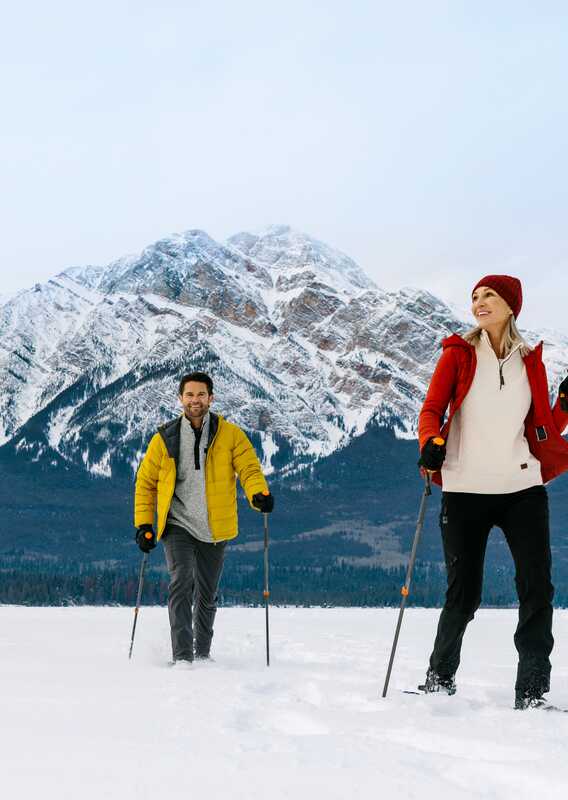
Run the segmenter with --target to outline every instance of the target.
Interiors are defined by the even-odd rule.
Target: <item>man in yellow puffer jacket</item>
[[[135,513],[136,539],[141,550],[147,553],[163,540],[170,579],[168,604],[174,664],[188,665],[194,658],[209,659],[218,587],[222,570],[226,542],[238,535],[236,475],[253,509],[270,514],[274,503],[251,442],[239,427],[210,411],[213,400],[213,382],[207,373],[192,372],[180,380],[179,397],[184,413],[178,418],[160,427],[152,439],[137,474],[135,497]]]

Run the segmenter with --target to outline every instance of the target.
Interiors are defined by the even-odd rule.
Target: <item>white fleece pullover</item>
[[[543,483],[539,461],[531,454],[524,433],[524,422],[532,401],[525,365],[517,347],[506,359],[499,360],[491,346],[488,335],[484,330],[476,346],[477,366],[472,386],[452,421],[447,443],[447,452],[442,471],[443,491],[488,494],[502,494],[515,492]]]

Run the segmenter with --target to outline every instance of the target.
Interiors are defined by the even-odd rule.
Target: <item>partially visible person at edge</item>
[[[478,326],[462,337],[455,334],[442,341],[443,352],[435,370],[419,417],[420,466],[432,473],[432,480],[442,486],[440,523],[447,573],[448,589],[422,691],[455,694],[463,633],[480,605],[484,558],[489,532],[494,525],[502,529],[515,562],[519,617],[514,640],[519,657],[515,688],[515,709],[547,705],[542,695],[549,690],[551,667],[549,657],[553,647],[551,561],[548,502],[545,484],[568,469],[568,443],[561,437],[568,424],[568,377],[563,382],[552,410],[550,406],[546,372],[542,359],[542,342],[533,349],[524,341],[515,323],[522,306],[522,287],[519,279],[505,275],[488,275],[478,282],[472,291],[472,311]],[[449,417],[441,425],[449,405]]]
[[[168,605],[174,665],[188,666],[195,659],[209,659],[218,591],[227,541],[238,536],[236,475],[252,507],[259,512],[271,513],[274,503],[251,442],[240,428],[209,410],[214,399],[212,378],[204,372],[193,372],[182,377],[179,386],[179,400],[183,408],[183,415],[161,426],[151,440],[137,475],[135,494],[135,512],[136,540],[142,552],[148,552],[163,540],[170,580]],[[154,528],[156,511],[158,524]]]

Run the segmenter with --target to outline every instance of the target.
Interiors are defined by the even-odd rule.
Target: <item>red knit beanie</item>
[[[523,297],[521,281],[518,278],[506,275],[488,275],[479,280],[473,289],[472,294],[479,286],[486,286],[492,288],[501,298],[505,300],[513,312],[515,319],[517,318],[521,310]]]

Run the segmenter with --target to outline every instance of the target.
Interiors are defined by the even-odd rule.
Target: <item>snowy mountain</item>
[[[392,293],[378,289],[353,260],[324,244],[284,226],[273,226],[258,234],[240,233],[220,244],[199,229],[168,237],[149,246],[138,256],[128,256],[105,266],[73,267],[0,305],[0,444],[47,463],[75,462],[94,474],[109,475],[118,467],[136,468],[147,441],[159,423],[178,413],[176,398],[177,381],[182,373],[197,368],[212,372],[216,389],[216,409],[249,431],[262,454],[265,469],[290,469],[333,452],[364,432],[372,420],[395,431],[399,438],[415,437],[418,411],[444,336],[465,326],[445,304],[428,292],[407,288]],[[568,337],[546,331],[546,359],[556,384],[568,371]]]

